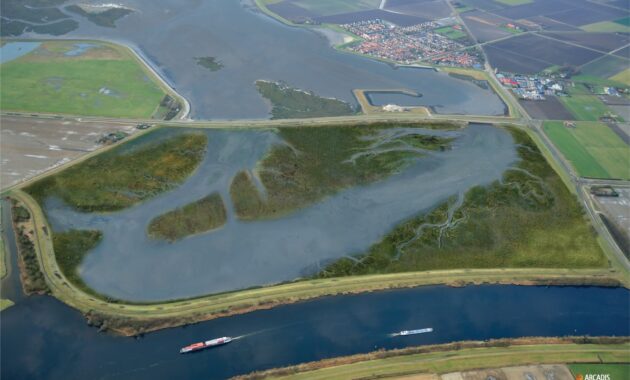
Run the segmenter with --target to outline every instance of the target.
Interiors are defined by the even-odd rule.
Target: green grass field
[[[577,120],[586,121],[598,121],[603,116],[609,115],[610,111],[607,106],[588,90],[583,84],[576,82],[573,87],[567,87],[567,91],[569,92],[569,96],[560,97],[558,98],[565,108],[571,112]],[[596,82],[589,82],[594,84]]]
[[[630,26],[620,23],[612,21],[602,21],[582,26],[581,29],[588,32],[621,32],[625,33],[630,32]]]
[[[66,53],[75,49],[75,42],[65,41],[47,41],[34,51],[26,55],[0,65],[1,82],[0,87],[2,94],[0,106],[4,111],[15,111],[92,116],[150,118],[156,110],[165,93],[150,77],[131,54],[121,48],[93,43],[94,47],[87,49],[81,54],[67,57]]]
[[[439,34],[443,35],[450,39],[456,40],[458,39],[467,37],[466,33],[460,30],[454,29],[453,27],[449,26],[448,27],[444,27],[436,29],[433,31]]]
[[[468,191],[458,203],[453,198],[429,212],[401,223],[365,253],[352,259],[343,258],[328,266],[318,276],[327,278],[337,276],[464,268],[521,268],[525,267],[578,268],[606,267],[607,261],[578,203],[526,133],[520,130],[510,129],[519,146],[518,151],[521,160],[514,168],[505,172],[501,182],[497,181],[487,186],[478,186]]]
[[[599,363],[595,364],[569,364],[567,366],[575,377],[579,374],[584,376],[588,374],[606,374],[610,375],[610,380],[625,380],[630,379],[630,364],[602,364]]]
[[[572,164],[581,177],[630,179],[630,147],[623,142],[609,127],[602,123],[582,122],[576,123],[576,128],[566,128],[562,122],[555,122],[549,121],[544,123],[544,131],[562,153]]]

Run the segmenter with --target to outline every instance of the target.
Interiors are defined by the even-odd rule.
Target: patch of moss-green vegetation
[[[225,224],[227,219],[225,206],[219,193],[214,193],[199,200],[157,217],[151,221],[148,228],[148,232],[151,237],[172,241],[176,241],[191,235],[206,232],[220,227]]]
[[[142,146],[125,153],[120,152],[122,146],[89,159],[52,176],[45,178],[23,189],[41,203],[49,196],[56,196],[62,199],[69,205],[81,211],[90,212],[103,212],[123,209],[161,193],[172,189],[183,182],[196,168],[204,156],[208,138],[204,134],[186,133]]]
[[[550,166],[536,146],[524,131],[509,129],[517,143],[520,163],[505,172],[502,179],[487,186],[477,186],[439,206],[429,213],[415,217],[399,225],[381,241],[370,248],[368,252],[353,259],[344,258],[335,262],[319,273],[318,277],[332,277],[349,275],[443,269],[474,268],[543,267],[573,268],[604,267],[608,263],[596,240],[594,230],[589,226],[577,201]]]
[[[208,69],[211,71],[217,71],[224,67],[224,65],[214,57],[196,57],[195,60],[198,65]]]
[[[133,12],[131,9],[116,7],[98,11],[87,11],[82,7],[78,5],[69,5],[64,8],[68,11],[74,13],[86,18],[91,22],[97,25],[105,27],[114,28],[116,25],[116,21]]]
[[[242,220],[252,220],[260,218],[267,214],[265,202],[252,180],[250,172],[245,171],[240,171],[234,178],[230,187],[230,193],[234,206],[236,214]]]
[[[357,113],[351,105],[338,99],[320,97],[311,92],[295,89],[284,84],[266,81],[257,81],[256,84],[258,90],[262,96],[271,102],[272,106],[272,119],[309,118],[318,117],[351,115]]]
[[[230,192],[237,216],[241,219],[252,220],[277,217],[320,200],[343,189],[378,181],[403,169],[412,159],[422,156],[428,150],[441,150],[449,146],[452,139],[427,135],[425,131],[411,127],[397,127],[385,125],[366,125],[350,127],[287,128],[278,130],[286,144],[275,146],[259,164],[257,172],[266,194],[261,194],[249,173],[241,172],[233,180]],[[456,128],[449,125],[443,125],[444,128]]]
[[[94,230],[77,230],[73,229],[62,233],[55,233],[53,236],[53,243],[56,260],[65,277],[74,284],[92,294],[94,293],[83,281],[78,272],[78,268],[87,253],[98,245],[102,238],[102,232]]]

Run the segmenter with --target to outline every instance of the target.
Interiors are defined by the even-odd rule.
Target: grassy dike
[[[437,345],[413,347],[328,359],[283,368],[271,369],[234,378],[240,380],[256,380],[269,378],[278,379],[323,379],[394,378],[422,374],[435,374],[439,375],[451,372],[523,365],[569,363],[630,363],[630,357],[626,354],[630,348],[629,337],[604,337],[598,338],[576,337],[564,338],[532,338],[504,339],[485,341],[468,341]]]

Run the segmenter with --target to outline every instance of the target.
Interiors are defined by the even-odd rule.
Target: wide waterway
[[[531,336],[596,335],[630,335],[630,291],[619,288],[487,286],[452,288],[438,286],[351,296],[331,297],[202,323],[182,328],[171,329],[149,334],[139,339],[114,337],[87,326],[82,316],[51,297],[42,296],[26,298],[2,313],[0,325],[2,361],[0,376],[5,379],[221,379],[251,371],[376,350],[463,340],[479,340],[493,338]],[[227,335],[241,338],[225,346],[187,355],[178,354],[179,347],[198,341]],[[390,337],[389,333],[433,326],[433,333],[404,337]]]
[[[312,91],[321,96],[338,98],[356,104],[351,90],[360,88],[379,89],[406,88],[422,93],[421,105],[433,107],[437,112],[488,115],[503,115],[506,109],[499,97],[490,90],[480,88],[469,81],[454,78],[431,70],[411,68],[395,68],[390,65],[333,49],[326,38],[313,30],[287,26],[258,11],[251,1],[227,0],[121,0],[116,3],[137,10],[117,22],[117,28],[98,27],[82,17],[69,14],[81,24],[78,29],[62,37],[107,39],[128,44],[147,57],[159,72],[191,103],[192,117],[201,119],[264,118],[269,115],[269,106],[256,90],[255,80],[283,81],[294,87]],[[195,57],[214,57],[224,65],[221,70],[213,72],[197,64]],[[43,36],[31,33],[29,37],[37,38]],[[84,1],[84,3],[101,3],[101,1]]]
[[[218,130],[204,131],[208,137],[207,154],[194,174],[178,188],[123,211],[104,214],[86,214],[77,212],[57,200],[49,200],[44,204],[54,232],[73,228],[102,230],[104,236],[102,241],[83,261],[80,272],[86,283],[96,291],[121,299],[137,301],[153,301],[183,298],[282,282],[313,273],[327,263],[339,258],[364,252],[402,221],[432,208],[449,197],[466,191],[473,186],[486,184],[498,179],[507,168],[517,160],[514,142],[507,131],[486,125],[474,125],[459,131],[423,131],[432,134],[455,137],[452,149],[427,155],[417,160],[400,173],[374,184],[348,189],[285,217],[274,220],[243,222],[235,218],[229,193],[229,186],[235,174],[243,169],[252,170],[263,155],[281,139],[274,131],[254,131]],[[172,243],[150,239],[146,232],[149,222],[161,214],[199,199],[215,191],[222,195],[228,211],[228,223],[220,229]],[[163,129],[133,142],[126,150],[183,130]]]

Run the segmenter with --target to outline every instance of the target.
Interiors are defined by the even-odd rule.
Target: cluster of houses
[[[444,25],[433,21],[405,27],[400,27],[379,19],[374,20],[362,21],[340,25],[346,30],[360,37],[362,41],[349,47],[351,51],[403,64],[411,64],[420,61],[430,62],[438,64],[462,66],[469,67],[479,64],[479,57],[465,50],[465,46],[434,31],[434,29]]]
[[[497,78],[504,86],[510,88],[516,96],[522,99],[533,100],[545,100],[545,96],[566,96],[566,95],[563,83],[555,79],[538,75],[527,75],[504,73],[497,73]]]

